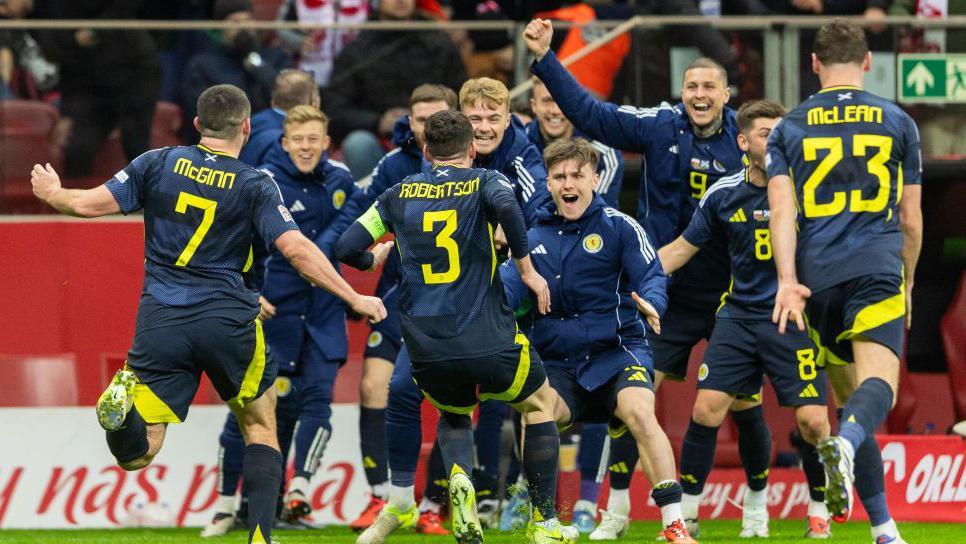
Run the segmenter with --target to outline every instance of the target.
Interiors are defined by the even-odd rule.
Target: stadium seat
[[[59,119],[59,114],[53,106],[40,101],[10,100],[0,102],[0,212],[11,213],[24,211],[23,207],[36,207],[29,181],[29,173],[34,164],[50,162],[55,168],[59,168],[61,161],[60,149],[53,145],[53,133]]]
[[[966,420],[966,273],[962,273],[956,294],[941,321],[940,329],[948,370],[956,421]]]
[[[73,354],[33,356],[0,355],[0,373],[4,378],[4,394],[0,396],[0,407],[74,406],[78,404],[78,389],[75,358]]]

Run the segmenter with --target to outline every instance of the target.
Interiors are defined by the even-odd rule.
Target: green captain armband
[[[357,220],[369,233],[375,242],[379,239],[388,232],[375,205],[373,205],[362,215]]]

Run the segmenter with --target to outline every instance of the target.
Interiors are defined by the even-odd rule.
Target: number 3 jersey
[[[800,281],[816,292],[856,277],[875,274],[901,275],[903,238],[899,228],[898,207],[904,184],[921,184],[921,158],[918,131],[912,119],[896,105],[857,87],[840,86],[826,88],[803,102],[775,127],[769,139],[766,163],[768,178],[785,174],[794,180],[798,211],[798,229],[797,270]]]
[[[501,173],[485,169],[469,169],[438,165],[431,170],[410,176],[378,197],[374,206],[382,223],[378,230],[393,231],[402,266],[401,292],[399,302],[402,332],[412,359],[427,362],[485,356],[500,352],[513,344],[516,328],[513,312],[506,303],[502,281],[497,273],[497,256],[494,248],[493,237],[499,206],[513,205],[519,211],[511,184]],[[522,212],[517,211],[522,226]]]
[[[271,242],[286,231],[299,229],[283,203],[279,188],[270,177],[230,156],[199,145],[164,148],[143,153],[106,183],[125,215],[144,208],[145,248],[145,275],[143,292],[166,306],[190,306],[216,299],[231,299],[257,312],[258,295],[246,285],[245,274],[251,269],[253,233],[257,231],[263,240]]]

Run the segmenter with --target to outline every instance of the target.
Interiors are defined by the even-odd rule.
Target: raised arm
[[[48,162],[44,167],[36,163],[31,173],[31,182],[34,195],[63,214],[78,217],[92,218],[121,212],[120,205],[105,185],[98,186],[92,189],[67,189],[62,187],[58,174]]]
[[[530,260],[528,242],[523,214],[513,192],[512,186],[504,176],[499,175],[499,179],[489,180],[482,188],[484,201],[503,230],[510,250],[511,255],[519,272],[521,280],[532,290],[536,297],[538,311],[542,314],[548,313],[550,309],[550,297],[549,288],[544,278],[537,273]]]
[[[630,107],[623,107],[597,100],[574,79],[549,48],[553,32],[551,23],[543,19],[535,19],[528,24],[524,33],[524,40],[529,50],[536,58],[530,69],[545,85],[565,116],[579,129],[591,138],[620,149],[644,152],[648,136],[657,117],[657,109],[641,109]]]
[[[316,245],[297,230],[289,230],[275,239],[275,246],[300,274],[303,277],[317,287],[324,289],[343,300],[357,313],[367,316],[371,322],[378,322],[386,317],[386,310],[379,298],[361,295],[354,290],[335,269],[328,259]]]
[[[394,243],[390,242],[378,244],[371,251],[367,249],[377,240],[388,232],[377,206],[373,205],[361,216],[347,228],[340,238],[335,250],[336,259],[360,270],[374,271],[387,257]]]
[[[658,256],[663,268],[664,272],[668,275],[672,274],[690,261],[700,250],[700,248],[690,243],[682,236],[680,236],[672,242],[661,248],[658,252]]]
[[[651,245],[643,228],[633,218],[616,211],[607,213],[618,220],[617,224],[620,232],[622,266],[630,280],[633,291],[632,296],[638,307],[654,331],[660,334],[660,319],[667,307],[667,279],[657,254]]]

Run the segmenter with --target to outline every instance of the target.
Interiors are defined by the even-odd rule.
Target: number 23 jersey
[[[514,343],[515,327],[514,315],[505,300],[500,274],[496,274],[497,258],[493,243],[495,224],[493,197],[497,192],[514,190],[508,180],[496,171],[439,165],[407,178],[378,197],[375,207],[386,229],[395,234],[395,242],[401,258],[402,278],[399,303],[402,332],[413,360],[430,362],[483,356],[499,352]]]
[[[263,240],[271,243],[286,231],[299,229],[283,202],[279,188],[270,177],[230,156],[199,145],[164,148],[145,152],[105,183],[125,215],[144,208],[145,248],[145,275],[143,292],[167,306],[191,306],[217,299],[228,300],[254,311],[258,309],[258,294],[246,284],[246,274],[251,270],[253,233],[257,231]]]
[[[921,184],[921,157],[918,131],[912,119],[895,104],[856,87],[839,86],[824,89],[803,102],[775,127],[769,139],[766,165],[768,177],[787,175],[794,181],[798,211],[798,235],[797,267],[799,279],[815,292],[857,277],[874,274],[901,275],[903,238],[899,226],[898,207],[904,184]]]

